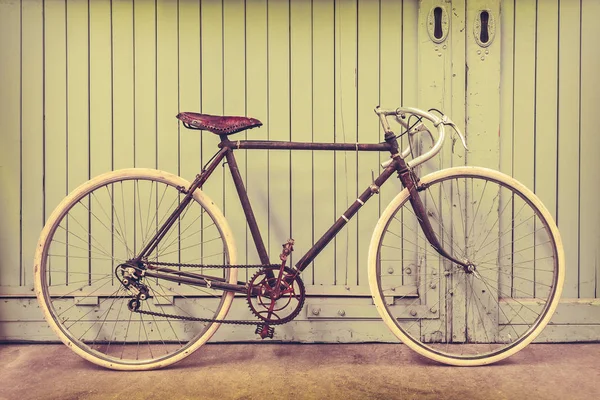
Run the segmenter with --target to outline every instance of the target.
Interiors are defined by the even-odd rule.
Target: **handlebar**
[[[415,108],[407,107],[399,107],[394,110],[381,109],[379,106],[375,108],[375,112],[379,117],[383,128],[386,134],[393,134],[388,122],[387,117],[394,116],[396,119],[404,128],[409,129],[408,124],[403,121],[407,114],[415,115],[431,121],[438,131],[438,138],[431,149],[425,153],[405,163],[409,168],[413,168],[427,161],[435,156],[440,151],[445,139],[445,125],[452,127],[461,139],[463,145],[468,151],[465,138],[454,122],[449,119],[445,114],[439,117],[426,111]],[[409,131],[409,137],[417,133],[424,131],[428,132],[433,142],[433,136],[429,130],[423,123],[420,123]],[[401,152],[401,156],[404,160],[411,152],[410,143],[407,148]],[[392,161],[392,159],[382,164],[382,167],[387,167]]]

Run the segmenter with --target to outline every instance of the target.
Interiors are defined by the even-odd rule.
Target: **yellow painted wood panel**
[[[20,42],[21,20],[21,11],[19,7],[3,1],[0,5],[0,53],[2,62],[0,64],[0,129],[2,140],[0,148],[0,183],[2,187],[0,194],[0,220],[3,226],[12,228],[0,230],[0,250],[5,267],[0,268],[0,285],[20,285],[22,280],[20,273],[21,256],[20,249],[21,177],[20,165],[21,152],[20,148],[21,132],[21,69],[21,53]]]
[[[20,33],[2,36],[4,83],[2,102],[18,97],[30,116],[24,119],[11,111],[20,102],[8,101],[2,130],[9,173],[24,178],[5,201],[10,232],[4,230],[2,265],[15,263],[14,272],[2,271],[11,284],[29,284],[30,260],[42,221],[68,192],[89,177],[108,170],[132,166],[158,167],[191,179],[216,150],[217,136],[183,129],[173,116],[180,111],[249,115],[261,119],[266,126],[242,134],[246,138],[327,142],[381,141],[381,133],[371,108],[375,106],[419,105],[449,110],[460,127],[466,117],[459,101],[465,82],[460,55],[466,35],[460,21],[452,21],[450,37],[441,45],[433,45],[423,29],[417,34],[419,21],[436,2],[286,1],[95,1],[3,2],[4,29]],[[597,296],[597,216],[594,211],[596,158],[592,122],[596,98],[595,59],[591,39],[597,26],[588,20],[594,12],[595,3],[547,2],[520,2],[503,1],[502,59],[481,64],[502,64],[501,133],[499,162],[502,168],[535,189],[565,230],[569,273],[567,296]],[[385,155],[323,152],[250,151],[236,153],[271,259],[278,255],[281,243],[291,235],[299,242],[293,263],[334,221],[369,182]],[[372,200],[315,262],[317,272],[304,274],[312,284],[360,285],[366,281],[365,259],[373,223],[400,185],[392,178],[378,200]],[[205,188],[230,218],[243,260],[258,261],[228,174],[219,168]],[[440,161],[434,161],[424,170],[465,162],[447,146]],[[494,122],[488,117],[479,132],[495,132]],[[479,153],[466,156],[477,165],[489,160]],[[481,84],[469,79],[469,93],[481,93]],[[455,0],[451,6],[460,10],[476,6]],[[23,19],[22,46],[18,43]]]
[[[335,108],[334,99],[335,95],[334,38],[335,26],[334,1],[325,1],[313,2],[313,21],[312,28],[313,42],[312,91],[313,105],[312,116],[313,142],[335,142],[334,134],[335,124],[334,118]],[[334,204],[335,188],[335,161],[333,153],[316,151],[314,155],[313,164],[313,200],[315,205],[313,217],[313,232],[316,240],[336,221]],[[334,247],[332,243],[314,260],[313,284],[329,285],[335,283],[335,272],[333,268],[335,261]]]
[[[581,12],[579,2],[564,1],[559,4],[560,22],[559,26],[558,83],[559,98],[558,107],[558,144],[557,221],[563,240],[566,262],[566,273],[563,293],[564,297],[579,297],[579,212],[578,208],[580,188],[579,179],[580,151],[580,120],[579,116],[580,98],[580,83],[579,79],[580,61],[580,20]]]
[[[26,118],[22,118],[22,143],[21,164],[22,168],[21,187],[21,204],[22,216],[21,227],[22,237],[21,243],[22,249],[21,266],[22,286],[32,286],[32,274],[34,252],[38,237],[44,222],[44,192],[43,188],[44,132],[43,120],[44,104],[44,69],[43,50],[44,46],[43,37],[43,1],[29,1],[22,4],[22,24],[29,28],[22,31],[22,61],[21,72],[22,76],[21,99],[22,109],[28,110]],[[1,269],[11,264],[4,264],[5,260],[1,260]]]
[[[597,132],[596,124],[597,108],[600,103],[600,78],[598,74],[600,70],[600,53],[595,39],[600,35],[600,26],[596,18],[600,13],[600,2],[589,0],[583,0],[581,12],[582,17],[581,56],[581,90],[580,123],[581,134],[579,212],[580,221],[579,242],[580,265],[579,288],[579,297],[584,298],[600,297],[600,209],[597,202],[600,197],[600,158],[598,154],[600,147],[600,137]]]
[[[361,6],[361,2],[345,2],[337,1],[334,5],[334,88],[335,92],[334,99],[335,110],[334,121],[335,142],[344,143],[357,142],[357,109],[360,99],[357,95],[360,88],[358,84],[358,78],[362,54],[360,35],[360,22],[358,18],[358,10]],[[357,259],[358,247],[358,238],[357,234],[359,222],[365,213],[361,213],[357,218],[350,220],[334,240],[335,251],[334,262],[335,272],[334,283],[342,286],[357,285],[358,281]],[[334,156],[335,170],[335,209],[334,214],[338,219],[357,198],[357,183],[363,170],[362,166],[358,162],[358,154],[354,152],[336,152]],[[374,4],[373,10],[377,11],[377,5]]]
[[[246,3],[246,69],[247,81],[246,94],[247,114],[265,123],[268,119],[268,103],[267,68],[268,62],[267,57],[268,51],[266,39],[267,35],[267,2],[263,0],[257,0]],[[265,246],[268,238],[268,229],[269,225],[268,214],[268,155],[266,150],[247,151],[247,169],[246,182],[247,190]],[[251,235],[247,234],[248,252],[248,262],[252,264],[259,264],[260,262],[256,249],[252,240]],[[268,131],[265,126],[248,132],[248,139],[263,140],[268,139]]]
[[[66,2],[62,1],[45,2],[44,14],[46,19],[44,25],[45,31],[44,35],[45,39],[44,57],[45,85],[44,91],[45,133],[44,141],[45,145],[44,170],[45,184],[45,216],[48,217],[59,203],[68,194],[67,181],[67,140],[68,136],[67,125],[67,69]],[[60,246],[57,242],[52,249],[52,254],[59,256],[66,253],[66,246]],[[59,230],[57,240],[66,244],[67,238],[63,230]],[[66,266],[53,264],[51,268],[58,270],[65,270]]]
[[[308,1],[290,2],[290,94],[291,100],[290,107],[290,125],[291,140],[301,142],[309,142],[313,141],[312,122],[312,87],[308,84],[312,78],[312,47],[313,43],[312,26],[312,3]],[[313,219],[315,205],[313,201],[313,177],[314,169],[313,165],[314,153],[309,151],[291,152],[291,231],[296,242],[295,250],[290,259],[292,266],[314,244]],[[305,283],[312,284],[313,280],[312,268],[310,267],[303,272],[302,277]]]
[[[381,28],[382,5],[374,4],[368,1],[359,1],[357,13],[358,17],[358,27],[357,38],[358,42],[357,89],[357,101],[355,106],[357,117],[357,126],[356,141],[373,143],[384,140],[380,136],[380,124],[377,118],[374,118],[373,105],[381,105],[381,75],[380,62],[386,51],[379,46],[372,45],[381,41]],[[372,232],[379,217],[379,208],[378,199],[373,199],[358,213],[357,224],[358,234],[356,259],[360,261],[355,266],[357,277],[355,284],[367,284],[368,280],[366,269],[362,267],[367,256]],[[372,179],[372,172],[377,176],[380,169],[380,153],[373,153],[362,152],[356,154],[357,160],[357,195],[363,192]],[[398,106],[400,102],[396,101],[395,104],[383,105],[392,108]],[[393,191],[393,186],[386,186],[387,191]]]
[[[282,1],[267,1],[267,59],[268,117],[265,122],[269,140],[290,141],[290,102],[289,75],[290,71],[289,38],[289,3]],[[266,241],[267,252],[275,263],[281,251],[282,243],[292,236],[290,230],[291,217],[290,210],[290,150],[268,150],[268,157],[268,207],[269,229]]]

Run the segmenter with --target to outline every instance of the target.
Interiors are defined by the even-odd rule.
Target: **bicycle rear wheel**
[[[440,244],[454,257],[468,264],[466,268],[442,257],[429,244],[410,205],[408,191],[404,190],[392,201],[383,213],[375,229],[369,249],[369,281],[375,303],[384,321],[397,337],[414,350],[431,359],[450,365],[471,366],[493,363],[516,353],[537,337],[550,319],[558,303],[564,279],[564,254],[559,232],[549,212],[532,192],[512,178],[497,171],[473,167],[458,167],[435,172],[421,179],[419,193]]]
[[[193,321],[193,318],[224,319],[235,294],[202,287],[145,277],[139,279],[148,289],[148,299],[139,301],[139,310],[155,314],[137,313],[130,304],[136,293],[125,286],[119,265],[136,256],[178,205],[184,196],[181,189],[189,187],[189,183],[181,178],[164,172],[147,169],[128,169],[103,174],[78,187],[61,202],[47,221],[39,239],[35,260],[35,288],[39,303],[50,326],[65,344],[85,359],[108,368],[124,370],[142,370],[160,368],[181,360],[207,341],[219,327],[218,323]],[[148,262],[184,263],[224,266],[236,263],[234,241],[230,230],[221,212],[200,190],[196,190],[190,203],[148,258]],[[228,268],[208,269],[184,268],[189,272],[196,272],[237,284],[237,270]]]

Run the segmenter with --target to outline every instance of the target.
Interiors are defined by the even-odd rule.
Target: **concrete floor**
[[[600,399],[600,344],[541,344],[531,345],[513,357],[488,367],[467,368],[447,367],[428,361],[401,344],[328,344],[312,345],[290,344],[213,344],[205,346],[182,362],[164,370],[145,372],[120,372],[103,369],[82,359],[63,345],[0,345],[0,399],[240,399],[463,399]]]

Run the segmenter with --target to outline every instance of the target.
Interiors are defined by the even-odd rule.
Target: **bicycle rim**
[[[420,184],[425,188],[419,192],[439,242],[452,256],[468,264],[466,268],[441,257],[427,241],[411,208],[406,191],[395,199],[384,213],[373,238],[370,257],[373,289],[379,299],[378,307],[388,325],[401,340],[420,353],[437,361],[455,365],[482,365],[508,357],[523,348],[537,336],[549,320],[558,302],[564,276],[564,258],[560,237],[551,216],[534,194],[510,177],[491,170],[465,167],[438,172],[424,178]]]
[[[219,324],[189,320],[193,318],[224,318],[234,294],[196,286],[143,277],[139,281],[149,289],[148,299],[141,301],[139,310],[162,314],[177,315],[188,319],[142,314],[131,310],[129,303],[137,293],[122,284],[123,277],[118,266],[138,254],[178,205],[185,194],[177,188],[190,186],[187,182],[172,175],[152,170],[132,169],[105,174],[79,187],[60,204],[48,221],[41,236],[36,257],[36,292],[50,325],[62,340],[84,358],[103,366],[116,369],[153,369],[179,361],[209,339]],[[196,190],[194,198],[148,258],[148,263],[157,262],[226,265],[234,261],[234,247],[229,229],[222,215],[205,195]],[[237,282],[235,270],[185,268],[186,272],[196,272],[233,283]]]

